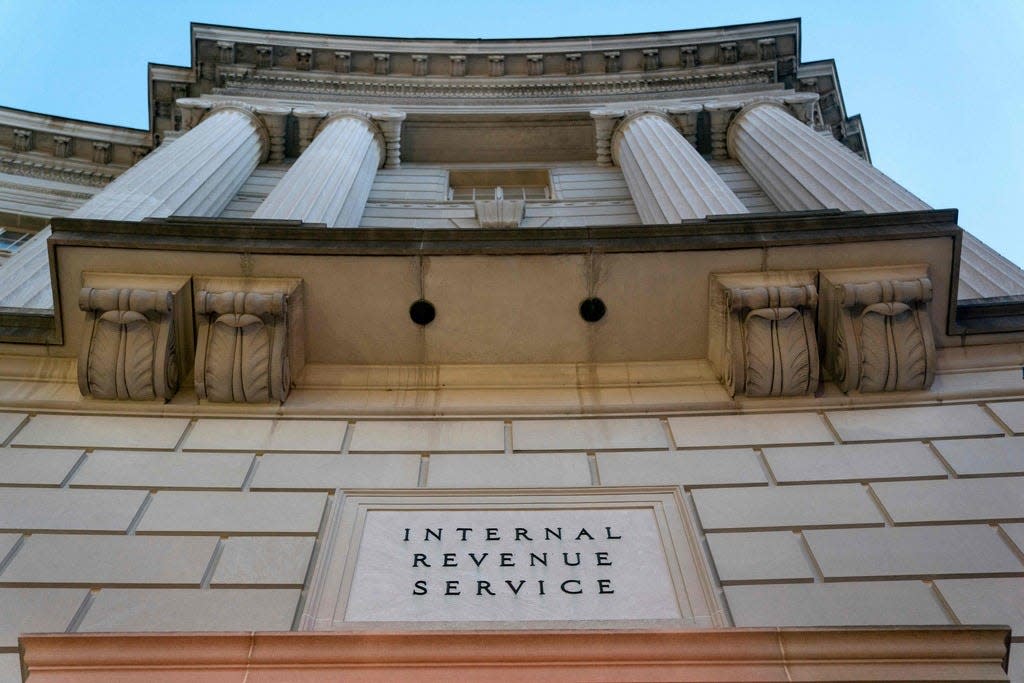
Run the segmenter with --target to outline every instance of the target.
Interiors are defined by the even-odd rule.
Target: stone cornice
[[[260,30],[196,23],[191,24],[193,45],[198,40],[274,45],[314,49],[377,52],[397,51],[415,53],[434,53],[480,55],[485,58],[496,53],[530,54],[552,52],[588,52],[593,51],[635,49],[735,40],[750,40],[781,34],[792,34],[799,39],[800,19],[783,20],[690,30],[611,35],[518,39],[441,39],[340,36],[297,32]]]
[[[563,101],[567,98],[594,100],[632,100],[639,96],[659,98],[677,98],[681,92],[726,87],[764,85],[774,83],[776,70],[773,61],[752,64],[679,71],[601,76],[498,79],[478,78],[436,78],[394,77],[386,79],[355,74],[303,73],[281,70],[256,70],[241,66],[224,67],[221,72],[223,87],[218,91],[230,95],[254,95],[276,93],[300,94],[305,98],[317,100],[358,99],[377,99],[392,103],[428,101],[521,102]]]
[[[145,130],[90,122],[15,109],[6,107],[0,107],[0,126],[28,129],[36,132],[61,135],[69,135],[93,140],[125,145],[141,145],[148,146],[150,142],[150,133]]]
[[[124,168],[100,167],[82,164],[66,163],[47,158],[41,155],[30,155],[7,154],[0,151],[0,172],[49,180],[70,184],[103,187],[123,172]]]

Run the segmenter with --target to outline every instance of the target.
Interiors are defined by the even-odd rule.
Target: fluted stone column
[[[309,147],[304,151],[255,212],[252,218],[294,220],[315,223],[324,223],[330,227],[356,227],[359,223],[377,170],[385,158],[384,141],[376,125],[367,118],[351,113],[337,113],[326,118]]]
[[[72,217],[117,220],[140,220],[148,217],[187,216],[218,216],[269,150],[267,133],[258,118],[248,110],[234,105],[215,107],[193,128],[172,142],[162,145],[116,179],[102,191],[72,213]]]
[[[703,218],[708,215],[746,213],[746,208],[711,167],[675,128],[667,116],[659,112],[641,112],[628,117],[617,127],[612,140],[612,155],[615,162],[620,166],[641,219],[646,224],[678,223],[683,220]]]
[[[790,211],[823,209],[860,210],[871,213],[930,209],[925,203],[831,137],[823,136],[802,123],[780,104],[766,102],[749,105],[736,116],[729,127],[727,143],[730,156],[739,160],[746,169],[781,210]]]

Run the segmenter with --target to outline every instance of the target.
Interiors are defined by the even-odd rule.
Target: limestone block
[[[458,451],[479,452],[504,450],[504,423],[496,420],[483,421],[359,421],[355,426],[349,451],[406,452],[425,452]]]
[[[13,533],[9,534],[0,534],[0,563],[2,563],[21,537],[22,537],[22,534]]]
[[[946,478],[948,474],[946,470],[926,445],[918,442],[842,445],[823,447],[768,448],[763,452],[778,483],[857,482],[930,478]]]
[[[82,632],[158,631],[288,631],[291,627],[300,591],[296,589],[220,589],[212,590],[190,589],[118,589],[102,589],[97,595],[78,630]]]
[[[990,409],[1016,434],[1024,434],[1024,401],[1009,401],[1007,402],[996,402],[987,404]]]
[[[909,524],[955,522],[987,522],[1003,520],[1024,520],[1024,490],[1018,477],[967,479],[908,482],[890,482],[874,484],[872,488],[892,519],[898,524]]]
[[[115,417],[92,415],[37,415],[20,431],[12,442],[13,446],[45,446],[91,448],[160,449],[170,450],[175,447],[188,424],[188,420],[183,418]]]
[[[513,422],[513,446],[516,451],[591,450],[608,450],[637,448],[662,449],[667,447],[664,429],[656,418],[633,418],[629,419],[593,419],[589,420],[567,419],[543,420],[517,420]]]
[[[906,439],[921,439],[968,436],[1002,435],[1003,431],[978,405],[947,405],[905,408],[829,411],[827,417],[843,441],[849,442]]]
[[[838,580],[880,578],[907,578],[966,575],[1003,575],[1024,573],[1024,567],[1013,552],[1002,540],[994,529],[986,525],[945,525],[930,527],[812,530],[803,532],[811,551],[826,580]]]
[[[532,453],[506,456],[497,454],[476,455],[464,454],[442,454],[430,456],[428,487],[534,487],[589,486],[591,482],[590,470],[586,455],[582,453],[563,453],[553,454]]]
[[[314,543],[314,538],[260,537],[226,539],[211,582],[215,586],[264,585],[303,586]]]
[[[0,581],[22,583],[52,583],[64,585],[101,586],[155,584],[199,587],[217,542],[216,538],[186,537],[149,537],[114,535],[65,535],[35,534],[27,538],[12,561],[0,575]]]
[[[82,454],[82,450],[52,449],[0,449],[0,485],[29,485],[56,486],[60,485]]]
[[[194,378],[197,397],[216,402],[255,402],[284,401],[291,388],[291,372],[302,369],[291,364],[293,360],[305,361],[301,350],[304,340],[300,332],[301,310],[301,280],[210,281],[197,279],[195,304],[197,337]]]
[[[206,454],[190,453],[103,451],[95,451],[90,453],[71,481],[71,487],[175,488],[208,488],[239,489],[252,463],[252,455],[213,453]]]
[[[834,438],[819,416],[813,413],[787,413],[783,414],[765,414],[701,416],[669,418],[669,423],[676,445],[680,447],[758,446],[795,444],[833,444]]]
[[[13,653],[0,654],[0,683],[22,683],[21,667],[19,653]]]
[[[142,491],[111,491],[21,488],[0,489],[0,530],[37,532],[66,531],[125,532],[145,499],[146,493]]]
[[[814,576],[798,535],[790,531],[775,532],[708,534],[707,539],[713,560],[720,580],[724,586],[733,583],[778,581],[792,582],[799,581],[812,581]]]
[[[1002,524],[1000,525],[1002,529],[1010,539],[1020,553],[1024,556],[1024,524],[1019,523],[1017,524]]]
[[[928,585],[919,581],[874,581],[845,583],[730,586],[725,588],[725,594],[736,626],[744,627],[829,626],[867,626],[949,624],[949,620]]]
[[[709,322],[708,357],[730,394],[743,394],[754,397],[808,395],[817,390],[819,366],[815,326],[817,299],[813,272],[776,273],[713,275],[709,290]]]
[[[1008,475],[1024,474],[1024,438],[1017,437],[991,438],[944,440],[933,441],[933,445],[957,475],[964,477],[993,475],[997,474]]]
[[[418,482],[421,457],[417,454],[393,454],[375,453],[359,455],[331,455],[309,454],[265,455],[259,458],[257,468],[250,486],[253,490],[268,489],[298,489],[331,490],[338,488],[414,488]]]
[[[762,485],[767,483],[764,472],[754,452],[748,449],[718,449],[703,451],[651,452],[618,452],[600,453],[596,456],[601,485],[660,485],[669,484],[693,487],[754,484]]]
[[[762,487],[694,490],[693,497],[702,527],[707,531],[738,529],[807,528],[834,526],[882,526],[883,517],[864,488],[853,484]]]
[[[338,420],[280,420],[258,419],[199,419],[194,426],[183,446],[183,450],[234,450],[255,451],[340,452],[347,424]]]
[[[20,413],[9,413],[5,412],[0,414],[0,439],[6,441],[14,431],[17,428],[23,423],[28,416]]]
[[[23,633],[64,632],[88,594],[88,590],[65,588],[0,588],[0,648],[16,648],[18,635]]]
[[[138,527],[138,533],[155,533],[182,532],[206,534],[314,534],[319,528],[326,496],[318,493],[271,493],[164,491],[155,494]]]
[[[868,392],[922,390],[930,387],[934,378],[936,363],[935,343],[928,312],[928,304],[932,298],[932,284],[927,275],[927,266],[888,269],[822,271],[819,277],[821,300],[819,311],[819,332],[825,366],[842,390]]]
[[[1024,632],[1024,577],[1012,578],[985,578],[940,580],[934,583],[961,624],[1005,624],[1011,627],[1015,636]],[[1020,645],[1016,644],[1012,647],[1015,649]]]

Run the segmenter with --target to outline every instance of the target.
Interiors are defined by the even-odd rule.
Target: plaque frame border
[[[336,489],[331,499],[318,550],[314,555],[312,570],[299,608],[298,631],[339,631],[359,629],[427,630],[511,630],[585,628],[605,629],[678,628],[718,628],[730,625],[710,561],[699,536],[695,515],[680,486],[649,486],[524,489]],[[345,615],[353,582],[367,514],[372,511],[466,510],[613,509],[650,509],[655,517],[681,619],[636,619],[513,621],[488,620],[472,621],[345,621]]]

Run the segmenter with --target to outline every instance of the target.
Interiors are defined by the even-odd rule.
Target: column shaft
[[[612,151],[616,162],[621,168],[640,217],[645,224],[677,223],[683,220],[703,218],[708,215],[746,213],[746,208],[711,167],[674,127],[665,115],[653,112],[645,112],[626,119],[617,129],[612,144]]]
[[[149,217],[166,217],[171,215],[218,216],[268,151],[267,136],[256,116],[242,109],[227,107],[215,109],[195,127],[174,141],[162,146],[120,176],[103,190],[71,214],[74,217],[119,220],[139,220]]]
[[[823,209],[860,210],[871,213],[930,209],[928,205],[859,157],[833,138],[815,132],[777,104],[760,103],[740,112],[731,124],[728,133],[729,154],[740,162],[781,210],[790,211]]]
[[[367,120],[351,114],[342,114],[327,119],[314,139],[254,213],[252,218],[300,220],[313,223],[323,223],[330,227],[356,227],[359,223],[377,170],[384,158],[383,144],[374,124]]]

